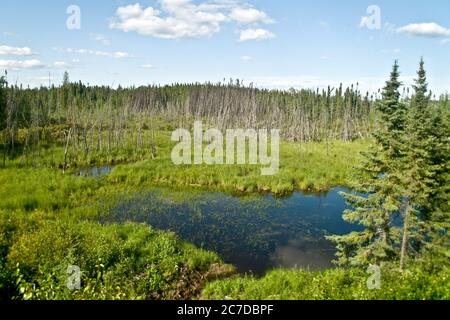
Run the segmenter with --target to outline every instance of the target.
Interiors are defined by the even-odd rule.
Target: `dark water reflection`
[[[108,222],[121,222],[130,221],[148,224],[158,229],[173,231],[182,239],[203,248],[217,252],[225,262],[235,265],[239,272],[260,275],[270,269],[277,267],[300,267],[315,270],[331,267],[335,252],[334,245],[325,239],[325,235],[334,234],[345,234],[356,229],[342,220],[342,213],[346,206],[345,201],[338,193],[345,190],[337,188],[326,194],[310,194],[296,193],[289,198],[279,199],[268,195],[251,198],[240,198],[218,193],[198,193],[184,197],[181,192],[164,190],[159,189],[148,193],[142,193],[114,208],[107,218]]]

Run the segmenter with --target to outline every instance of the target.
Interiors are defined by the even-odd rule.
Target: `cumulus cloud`
[[[52,49],[61,53],[80,54],[84,55],[85,54],[103,57],[122,58],[130,58],[134,56],[129,53],[121,51],[109,52],[96,50],[84,49],[63,48],[59,48],[57,47]]]
[[[1,46],[0,47],[0,55],[9,55],[24,56],[28,56],[33,55],[33,53],[31,49],[27,47],[15,47],[3,45]]]
[[[145,8],[138,4],[121,7],[117,10],[118,21],[110,23],[110,27],[128,32],[134,32],[146,36],[153,36],[159,38],[168,39],[189,38],[210,36],[220,30],[220,23],[226,21],[227,17],[214,9],[207,7],[202,8],[186,0],[162,0],[163,10],[170,15],[166,17],[161,17],[161,11],[155,9],[151,7]]]
[[[245,62],[248,62],[253,60],[254,59],[250,56],[245,55],[241,57],[241,60]]]
[[[403,33],[407,33],[415,36],[432,37],[450,37],[450,29],[444,27],[434,22],[429,23],[421,23],[411,24],[398,28],[396,32]]]
[[[233,20],[242,24],[255,24],[260,23],[269,24],[274,22],[265,12],[252,8],[241,8],[237,7],[239,8],[234,8],[231,12],[229,16]]]
[[[29,60],[0,60],[0,67],[5,68],[17,70],[28,69],[36,69],[43,68],[44,64],[39,60],[33,59]]]
[[[276,35],[269,31],[264,29],[259,28],[257,29],[246,29],[241,31],[240,33],[240,37],[239,41],[243,42],[253,40],[259,41],[264,40],[270,39],[276,37],[274,36]]]
[[[144,7],[138,3],[120,7],[116,11],[116,16],[111,20],[110,29],[117,29],[127,32],[135,32],[141,35],[165,39],[198,38],[209,37],[219,32],[223,23],[232,22],[243,24],[266,24],[275,22],[265,13],[246,4],[240,4],[234,1],[215,1],[195,3],[191,0],[159,0],[160,8],[148,7]]]

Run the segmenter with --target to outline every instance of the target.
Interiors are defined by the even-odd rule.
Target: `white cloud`
[[[84,55],[85,54],[104,57],[121,58],[130,58],[134,56],[129,53],[121,51],[109,52],[96,50],[84,49],[61,48],[56,47],[55,46],[54,50],[59,52],[61,53],[80,54]]]
[[[0,67],[7,68],[16,69],[14,70],[29,69],[37,69],[42,68],[45,66],[44,65],[41,61],[34,59],[30,60],[25,60],[21,61],[17,60],[0,60]]]
[[[9,55],[24,56],[28,56],[33,55],[33,53],[31,49],[27,47],[14,47],[2,45],[1,47],[0,45],[0,55]]]
[[[269,31],[264,29],[259,28],[257,29],[250,29],[242,30],[240,33],[240,37],[239,41],[244,42],[244,41],[257,40],[257,41],[270,39],[276,37],[273,33]]]
[[[147,69],[153,69],[153,65],[149,64],[145,64],[141,66],[142,68]]]
[[[111,20],[110,29],[117,29],[127,32],[135,32],[141,35],[165,39],[199,38],[212,36],[220,31],[222,24],[233,21],[242,24],[257,24],[261,23],[266,24],[274,22],[267,14],[252,7],[246,4],[240,4],[236,1],[226,0],[215,0],[215,1],[195,3],[191,0],[159,0],[160,8],[148,7],[144,7],[138,3],[121,7],[116,10],[116,16]]]
[[[138,4],[121,7],[117,10],[118,21],[112,22],[109,26],[114,29],[119,29],[128,32],[136,32],[142,35],[166,39],[192,38],[209,36],[220,31],[220,23],[226,21],[227,17],[212,7],[205,6],[201,9],[201,5],[197,6],[186,0],[161,0],[163,10],[169,15],[166,17],[160,17],[161,11],[155,9],[151,7],[145,8]]]
[[[112,41],[105,36],[101,34],[94,33],[90,33],[89,35],[91,39],[98,42],[103,45],[108,46],[110,46]]]
[[[432,22],[430,23],[423,23],[411,24],[398,28],[396,32],[403,33],[407,33],[415,36],[432,37],[450,37],[450,29],[444,27],[436,23]]]
[[[250,56],[245,55],[241,57],[241,60],[245,62],[248,62],[253,60],[254,59]]]
[[[108,56],[111,56],[115,58],[128,58],[132,56],[129,53],[125,52],[118,51],[113,53],[112,52],[112,56],[110,53],[107,53]]]
[[[238,22],[242,24],[255,24],[260,23],[269,24],[274,22],[265,12],[252,8],[243,8],[237,7],[239,8],[234,8],[229,15],[229,17],[233,20]]]

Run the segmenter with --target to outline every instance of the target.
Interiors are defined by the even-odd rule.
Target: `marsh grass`
[[[386,266],[382,269],[381,290],[369,290],[367,284],[368,274],[361,269],[334,269],[318,272],[314,272],[306,270],[275,270],[269,273],[264,277],[259,279],[252,277],[234,277],[209,283],[202,294],[203,299],[209,299],[220,300],[225,299],[248,300],[446,300],[450,299],[450,280],[448,267],[443,267],[437,270],[432,270],[428,267],[423,265],[416,265],[407,272],[402,274],[393,266]]]
[[[104,225],[97,222],[99,216],[119,201],[117,195],[129,192],[125,185],[112,185],[103,179],[81,178],[45,168],[0,169],[0,265],[0,299],[185,299],[198,295],[207,278],[212,278],[233,272],[233,267],[224,265],[216,254],[202,250],[181,241],[172,233],[157,231],[148,226],[128,223]],[[71,291],[66,288],[67,265],[78,265],[83,272],[82,281],[83,291]]]
[[[248,277],[233,277],[208,284],[201,295],[202,290],[208,281],[232,275],[233,268],[224,264],[215,253],[202,250],[181,241],[172,233],[157,231],[148,226],[128,223],[103,225],[99,223],[99,218],[120,202],[133,197],[138,191],[164,185],[181,191],[170,201],[187,201],[184,190],[190,190],[192,197],[203,188],[236,192],[253,201],[253,192],[259,191],[286,194],[296,189],[311,190],[323,190],[335,185],[344,185],[348,183],[352,166],[359,162],[359,152],[367,149],[368,141],[299,144],[283,142],[281,149],[281,170],[277,177],[262,177],[258,167],[242,166],[205,166],[175,167],[169,159],[171,146],[167,141],[168,132],[159,132],[158,137],[158,155],[156,159],[150,158],[131,164],[117,166],[110,175],[94,178],[77,177],[68,172],[42,164],[32,167],[22,167],[17,161],[0,170],[0,299],[187,299],[198,298],[221,299],[225,298],[244,299],[450,299],[448,270],[427,271],[419,268],[414,272],[398,278],[398,273],[387,274],[387,290],[372,293],[365,288],[366,274],[360,270],[345,270],[335,269],[322,272],[313,272],[290,270],[277,270],[260,279]],[[82,277],[83,291],[69,291],[66,287],[66,269],[69,264],[78,265],[83,272]],[[97,164],[106,160],[100,157]]]
[[[287,195],[297,190],[308,191],[324,191],[336,186],[350,184],[352,168],[358,164],[361,158],[360,153],[368,148],[369,142],[365,140],[352,142],[335,141],[328,143],[303,143],[283,142],[280,147],[280,172],[274,176],[261,176],[260,166],[244,165],[185,165],[177,166],[172,163],[170,156],[172,144],[167,144],[168,138],[164,139],[163,133],[160,137],[159,151],[157,159],[149,159],[125,166],[118,166],[108,178],[112,182],[124,182],[131,185],[143,186],[156,185],[194,187],[204,187],[214,190],[241,193],[271,192],[277,195]]]

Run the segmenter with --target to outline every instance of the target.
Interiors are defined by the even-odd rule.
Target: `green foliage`
[[[177,299],[195,295],[202,282],[202,278],[209,274],[213,266],[221,262],[216,255],[192,247],[177,240],[174,235],[155,231],[145,226],[129,224],[102,226],[96,223],[46,219],[36,212],[30,218],[18,213],[6,219],[2,215],[1,228],[15,229],[11,238],[3,241],[7,245],[6,256],[2,255],[3,263],[9,282],[18,284],[13,292],[1,293],[21,299]],[[67,277],[67,268],[70,264],[80,267],[82,274],[81,290],[69,290],[66,285]]]
[[[182,127],[189,127],[196,120],[203,120],[214,127],[222,129],[239,128],[279,128],[287,141],[317,142],[341,140],[348,141],[368,137],[375,125],[375,113],[372,107],[374,96],[362,96],[357,87],[341,88],[329,88],[325,90],[275,91],[263,90],[233,82],[226,84],[191,84],[160,87],[121,88],[113,89],[109,87],[87,86],[82,83],[71,83],[66,72],[62,86],[58,87],[27,89],[17,86],[11,86],[0,89],[4,102],[0,108],[10,115],[6,129],[3,133],[7,146],[4,162],[15,162],[20,158],[21,165],[36,166],[45,151],[51,158],[51,165],[65,168],[93,163],[100,160],[118,163],[130,158],[133,162],[138,159],[155,157],[157,153],[154,143],[154,135],[157,130],[167,131]]]
[[[401,269],[404,269],[408,256],[413,257],[424,253],[424,248],[431,246],[436,252],[449,246],[448,225],[450,217],[448,212],[450,155],[448,144],[448,134],[450,128],[442,116],[445,109],[431,102],[422,58],[419,68],[414,95],[410,101],[401,101],[399,91],[400,87],[398,65],[396,61],[390,78],[383,91],[383,100],[378,104],[382,115],[382,126],[375,134],[375,144],[370,152],[366,154],[363,164],[358,168],[355,189],[366,195],[343,194],[348,202],[355,209],[344,212],[344,219],[352,223],[356,223],[365,227],[364,231],[342,236],[334,236],[329,238],[337,243],[338,253],[338,264],[343,265],[357,265],[380,264],[387,261],[395,261],[399,256]],[[394,223],[397,213],[403,217],[403,227],[401,231]]]
[[[378,103],[378,107],[381,113],[382,125],[375,134],[375,143],[369,152],[365,153],[363,162],[357,169],[353,186],[355,190],[364,194],[363,196],[352,194],[342,194],[353,209],[344,212],[344,220],[365,227],[363,231],[341,236],[332,236],[328,238],[336,243],[338,251],[337,256],[339,265],[366,266],[370,264],[379,264],[383,261],[390,261],[396,257],[396,242],[398,238],[398,232],[392,224],[393,216],[400,209],[401,203],[398,191],[397,180],[391,173],[394,159],[398,153],[393,143],[404,128],[405,109],[400,99],[399,65],[395,62],[390,78],[383,90],[383,100]]]
[[[230,272],[230,268],[223,265],[217,255],[193,247],[178,240],[173,234],[156,231],[144,225],[127,224],[117,225],[102,225],[95,221],[105,208],[104,202],[110,204],[123,187],[109,185],[103,179],[88,179],[66,175],[47,169],[15,169],[0,170],[0,263],[0,299],[181,299],[195,296],[207,278]],[[70,291],[66,286],[68,265],[78,265],[82,271],[82,290]]]
[[[361,269],[336,269],[319,272],[312,272],[304,270],[276,270],[269,273],[264,277],[260,279],[249,277],[237,277],[218,281],[208,284],[201,296],[206,299],[269,300],[446,300],[450,299],[450,279],[448,266],[435,271],[425,270],[422,265],[412,268],[406,273],[401,274],[394,268],[386,266],[381,270],[381,290],[369,290],[367,286],[367,280],[370,275]]]
[[[336,269],[320,272],[275,270],[262,279],[235,277],[209,284],[202,296],[208,298],[269,299],[450,299],[449,286],[449,163],[448,136],[450,122],[449,97],[433,102],[427,92],[426,74],[421,61],[413,100],[400,100],[399,66],[397,62],[383,92],[383,99],[377,105],[382,121],[374,134],[373,147],[366,152],[360,169],[352,176],[352,169],[361,159],[360,152],[368,149],[369,139],[354,140],[372,134],[375,126],[374,97],[362,96],[357,88],[330,88],[322,92],[311,90],[285,92],[261,90],[235,83],[132,88],[89,87],[79,83],[70,83],[67,73],[61,87],[26,89],[16,86],[8,87],[4,77],[0,77],[0,133],[3,143],[3,166],[0,171],[0,299],[196,299],[207,280],[232,273],[232,268],[224,265],[216,255],[181,242],[173,234],[156,231],[146,226],[133,224],[105,225],[98,224],[98,217],[124,193],[158,185],[199,187],[241,193],[268,192],[283,195],[298,189],[318,191],[355,182],[355,189],[367,195],[345,194],[346,199],[356,209],[345,212],[344,219],[366,227],[363,232],[331,238],[337,242],[340,263],[353,265],[351,269]],[[170,159],[171,144],[169,132],[178,127],[190,128],[194,119],[204,119],[209,125],[221,127],[276,127],[282,129],[285,140],[282,144],[280,173],[275,177],[262,177],[257,166],[174,166]],[[71,176],[80,166],[120,163],[109,176],[96,179]],[[366,286],[367,275],[360,266],[371,263],[383,265],[383,291],[369,291]],[[398,259],[401,243],[420,252],[401,274],[390,264],[381,263]],[[71,291],[66,288],[67,265],[78,265],[82,271],[82,290]],[[407,203],[410,220],[402,232],[393,222],[394,215],[401,212]],[[5,113],[12,114],[6,124]],[[409,249],[405,254],[416,253]]]
[[[340,141],[335,141],[327,143],[282,143],[280,147],[280,172],[274,177],[261,176],[260,166],[208,166],[204,165],[192,166],[177,166],[173,164],[170,157],[171,147],[168,134],[164,133],[157,141],[158,149],[158,157],[129,165],[117,167],[108,178],[112,182],[116,183],[121,182],[142,187],[148,185],[192,186],[203,187],[216,190],[241,193],[270,192],[280,195],[289,194],[296,190],[315,191],[327,190],[334,186],[345,185],[350,183],[351,168],[359,162],[361,152],[367,148],[367,141],[344,142]]]
[[[434,235],[446,239],[448,246],[449,240],[448,229],[442,228],[441,223],[450,222],[450,213],[442,215],[442,210],[446,210],[450,194],[447,189],[450,182],[448,173],[450,169],[450,156],[448,140],[448,134],[450,130],[443,119],[441,110],[432,105],[425,72],[423,59],[421,59],[414,88],[415,92],[407,115],[404,135],[400,137],[400,148],[401,156],[397,160],[397,169],[395,173],[402,188],[403,204],[405,211],[402,245],[401,266],[403,267],[408,256],[413,256],[421,253],[423,249],[430,241],[430,236]],[[435,219],[437,211],[439,218]]]

